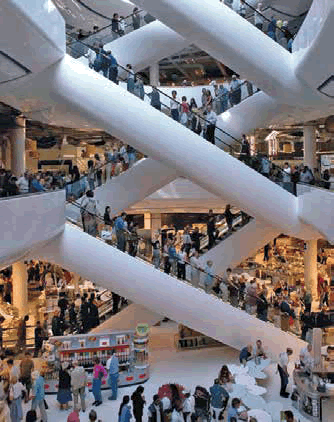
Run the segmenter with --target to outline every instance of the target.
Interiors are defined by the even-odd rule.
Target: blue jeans
[[[111,395],[110,399],[113,400],[117,400],[118,384],[118,382],[119,374],[117,373],[113,374],[109,374],[108,381],[111,391]]]
[[[280,394],[285,394],[286,392],[287,384],[288,386],[289,379],[287,375],[281,367],[282,366],[278,365],[278,371],[281,379],[281,383]]]
[[[179,121],[179,113],[178,109],[171,109],[171,114],[172,118],[176,121]]]
[[[94,190],[95,188],[95,183],[94,179],[88,179],[89,188],[90,190]]]
[[[130,152],[132,153],[128,153],[129,167],[129,168],[135,163],[136,159],[136,153],[134,152]]]
[[[94,394],[95,401],[101,401],[102,403],[101,387],[101,383],[102,385],[101,379],[94,378],[93,381],[92,388],[93,396]]]

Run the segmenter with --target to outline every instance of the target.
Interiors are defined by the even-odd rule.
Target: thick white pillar
[[[316,133],[315,129],[316,129],[314,125],[304,125],[304,164],[308,166],[312,171],[317,167],[316,144]]]
[[[14,129],[12,129],[11,136],[11,169],[13,174],[17,177],[22,176],[25,171],[25,142],[26,136],[25,123],[25,119],[22,115],[16,118],[17,127]]]
[[[152,213],[151,216],[151,226],[152,234],[156,233],[160,228],[161,230],[161,213]]]
[[[150,85],[153,86],[158,86],[160,85],[159,78],[159,62],[155,63],[149,67],[149,73]]]
[[[310,240],[306,242],[306,248],[304,256],[304,277],[305,287],[307,291],[311,293],[313,298],[317,298],[317,244],[317,240]]]
[[[12,276],[13,284],[13,306],[17,308],[19,312],[19,316],[22,317],[28,314],[28,294],[27,273],[27,269],[25,264],[21,261],[20,261],[13,264],[13,272]]]

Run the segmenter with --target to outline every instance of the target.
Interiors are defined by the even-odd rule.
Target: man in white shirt
[[[207,108],[207,113],[205,117],[207,123],[206,130],[206,139],[213,144],[215,144],[215,132],[217,117],[216,113],[212,110],[212,105],[208,103]]]
[[[311,354],[312,350],[312,346],[313,345],[309,344],[307,346],[301,349],[299,357],[300,359],[301,366],[310,368],[311,367],[313,363],[313,359]]]
[[[29,186],[28,173],[26,172],[25,171],[24,175],[19,178],[16,183],[20,194],[24,194],[29,192]]]
[[[285,392],[289,381],[289,376],[288,369],[287,369],[289,361],[289,356],[293,355],[293,351],[291,348],[287,348],[285,352],[280,353],[279,358],[278,367],[278,371],[281,379],[281,383],[280,396],[285,398],[289,398],[289,393]]]
[[[173,90],[172,93],[172,98],[174,98],[170,100],[170,104],[171,114],[172,118],[176,121],[179,121],[179,104],[177,100],[177,91]]]

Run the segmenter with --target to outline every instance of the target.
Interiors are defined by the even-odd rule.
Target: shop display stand
[[[70,364],[75,360],[87,370],[89,380],[88,385],[90,388],[92,384],[92,375],[95,358],[99,358],[104,367],[114,349],[119,360],[119,387],[142,383],[149,379],[148,346],[148,336],[137,337],[134,331],[114,331],[105,333],[93,334],[86,334],[56,337],[50,338],[47,347],[48,351],[45,356],[47,363],[45,367],[45,391],[48,393],[56,393],[58,389],[59,368],[62,363],[67,362]],[[102,388],[108,388],[107,379],[102,379]]]

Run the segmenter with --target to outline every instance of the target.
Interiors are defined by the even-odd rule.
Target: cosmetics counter
[[[148,333],[144,334],[137,331],[117,331],[95,334],[87,334],[55,337],[51,337],[45,347],[45,351],[44,355],[45,361],[44,373],[46,393],[57,393],[58,389],[59,370],[62,363],[67,362],[70,364],[76,359],[86,370],[88,377],[88,387],[92,386],[92,377],[94,362],[94,358],[99,358],[102,364],[105,366],[112,350],[115,349],[119,360],[119,387],[142,383],[149,379],[148,346]],[[108,388],[107,379],[102,379],[102,388]]]

